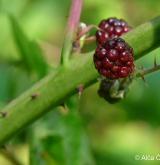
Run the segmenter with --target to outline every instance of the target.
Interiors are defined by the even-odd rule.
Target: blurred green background
[[[128,95],[124,100],[119,103],[111,105],[97,95],[98,83],[86,89],[78,104],[77,95],[67,101],[69,112],[60,107],[55,111],[48,114],[18,135],[14,139],[8,143],[12,153],[25,165],[29,165],[29,156],[32,164],[43,165],[107,165],[105,164],[114,165],[145,165],[147,164],[156,165],[160,164],[160,160],[151,161],[143,160],[135,160],[135,155],[151,155],[156,156],[160,151],[160,95],[159,91],[160,77],[160,73],[155,73],[146,77],[145,83],[140,79],[133,82]],[[21,57],[13,37],[11,25],[8,14],[12,15],[17,19],[26,35],[32,40],[33,39],[37,41],[44,53],[48,63],[51,67],[57,65],[63,41],[68,13],[71,1],[67,0],[0,0],[0,95],[0,107],[2,107],[25,90],[35,82],[35,76],[28,74],[21,61]],[[144,22],[160,14],[160,1],[156,0],[114,0],[110,1],[102,0],[84,0],[84,4],[81,17],[81,21],[87,24],[93,24],[97,25],[102,19],[112,16],[125,19],[131,26],[135,27]],[[152,66],[155,56],[159,64],[160,48],[149,54],[145,57],[136,62],[137,67],[147,67]],[[0,165],[13,165],[13,160],[2,151],[0,157]]]

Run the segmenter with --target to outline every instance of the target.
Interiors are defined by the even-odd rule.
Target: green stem
[[[148,69],[145,69],[139,72],[136,76],[137,77],[143,77],[147,75],[155,72],[160,70],[160,65],[157,65],[153,67]]]
[[[72,50],[72,46],[75,35],[76,30],[79,22],[82,6],[83,0],[72,0],[71,10],[70,11],[70,15],[68,21],[68,23],[66,31],[66,35],[65,37],[63,46],[61,56],[61,64],[64,65],[68,65],[70,55]]]
[[[145,75],[143,76],[150,74],[159,70],[160,70],[160,65],[157,65],[156,67],[144,70],[142,73],[142,75]]]
[[[53,107],[63,103],[66,98],[72,94],[77,92],[77,88],[80,84],[84,84],[84,88],[92,84],[97,80],[98,74],[93,64],[93,52],[87,54],[76,57],[70,61],[70,63],[66,69],[62,65],[59,70],[56,74],[52,73],[47,76],[43,79],[37,83],[30,89],[14,100],[1,111],[7,113],[6,117],[0,119],[0,145],[4,144],[8,140],[15,134],[39,118],[53,108]],[[155,48],[160,42],[157,33],[158,31],[160,34],[160,17],[155,19],[136,28],[123,37],[133,48],[135,52],[135,58],[137,59],[143,56],[147,52]],[[33,99],[31,95],[38,93],[37,97]]]
[[[129,44],[134,48],[135,58],[136,59],[138,59],[143,56],[150,51],[151,51],[157,47],[159,47],[160,43],[160,36],[159,38],[160,30],[160,17],[156,17],[150,21],[143,24],[137,27],[135,31],[134,29],[130,32],[125,34],[122,38],[126,39]],[[139,36],[139,38],[136,37]],[[144,49],[145,48],[147,49]]]

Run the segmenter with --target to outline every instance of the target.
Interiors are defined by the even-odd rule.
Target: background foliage
[[[27,165],[29,161],[29,154],[32,164],[46,165],[84,165],[123,164],[146,164],[146,161],[135,161],[134,156],[137,154],[149,154],[157,155],[160,151],[160,129],[159,125],[160,111],[160,97],[159,90],[160,77],[158,73],[146,77],[146,84],[141,79],[134,82],[127,98],[118,104],[111,105],[97,96],[98,83],[86,89],[78,104],[78,95],[66,101],[69,111],[59,106],[57,110],[48,114],[17,136],[8,144],[20,160],[22,162]],[[0,0],[0,27],[1,31],[0,44],[0,107],[2,107],[25,90],[41,77],[43,77],[51,68],[56,66],[59,60],[60,52],[63,40],[64,32],[70,4],[70,1],[62,0],[11,0]],[[81,18],[82,21],[88,24],[97,24],[101,19],[113,16],[125,19],[134,27],[160,14],[159,1],[147,0],[114,0],[110,1],[102,0],[85,0]],[[153,65],[155,55],[158,63],[160,50],[158,49],[137,62],[137,66],[148,66]],[[0,164],[8,165],[12,165],[5,157],[3,153],[1,155]],[[36,58],[40,62],[32,64],[32,58]],[[148,162],[155,165],[159,163],[157,160]],[[88,49],[92,49],[95,45],[91,45]],[[41,53],[41,58],[35,55]],[[14,16],[16,20],[9,17]],[[15,29],[18,29],[17,33]]]

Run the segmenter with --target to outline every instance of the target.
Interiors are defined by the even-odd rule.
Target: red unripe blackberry
[[[94,57],[94,63],[96,68],[101,75],[107,78],[111,79],[115,79],[127,77],[134,71],[134,63],[133,50],[123,39],[119,38],[115,38],[108,40],[102,45],[98,45],[95,52]]]
[[[107,18],[109,19],[102,20],[99,25],[99,28],[102,30],[98,30],[96,33],[96,39],[98,44],[102,44],[106,42],[106,40],[119,37],[123,34],[129,31],[131,28],[127,23],[126,21],[122,19],[112,18]]]

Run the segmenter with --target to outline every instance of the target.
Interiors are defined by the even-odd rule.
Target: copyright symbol
[[[140,156],[139,155],[135,155],[135,160],[140,160]]]

